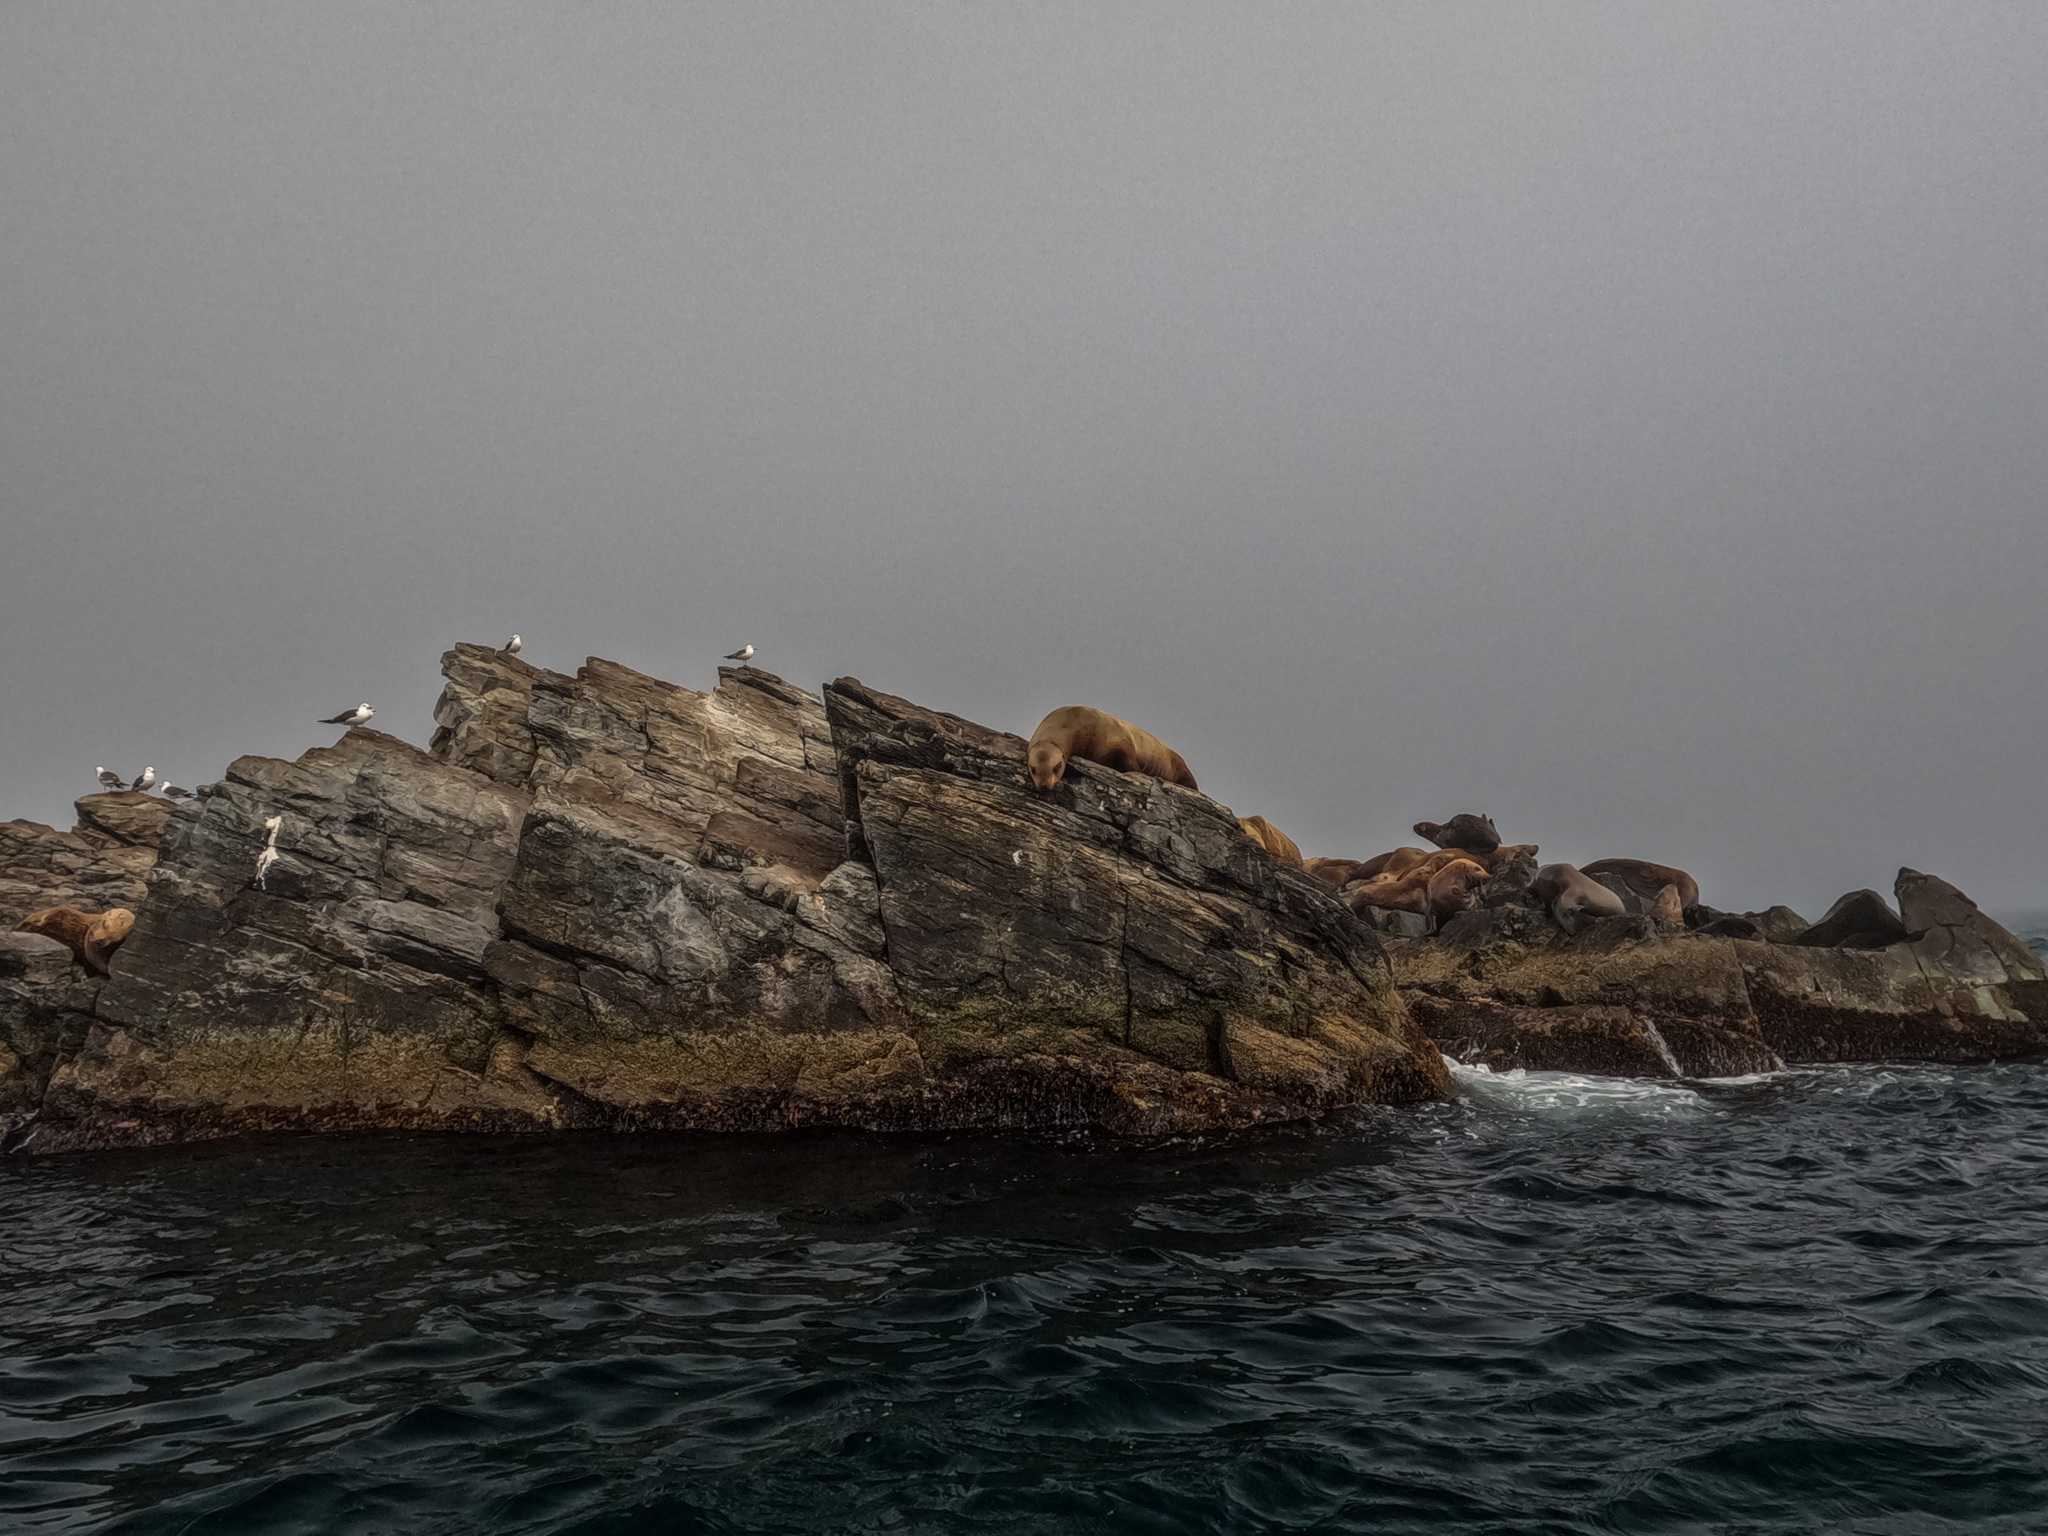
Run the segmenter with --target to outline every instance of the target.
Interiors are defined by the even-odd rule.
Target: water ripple
[[[1160,1148],[979,1138],[288,1139],[0,1164],[0,1527],[30,1533],[574,1533],[850,1531],[2016,1532],[2048,1528],[2048,1070],[1838,1069],[1687,1086],[1460,1069],[1461,1103]]]

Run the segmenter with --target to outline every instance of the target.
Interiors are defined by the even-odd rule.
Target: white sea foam
[[[1500,1073],[1484,1066],[1463,1064],[1444,1058],[1462,1095],[1474,1104],[1524,1112],[1608,1110],[1658,1114],[1686,1113],[1706,1108],[1706,1101],[1693,1089],[1667,1081],[1514,1068]]]

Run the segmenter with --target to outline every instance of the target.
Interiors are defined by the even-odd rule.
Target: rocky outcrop
[[[1206,1131],[1448,1095],[1445,1060],[1659,1076],[1744,1074],[1791,1062],[1893,1059],[1976,1061],[2040,1050],[2048,981],[2039,958],[1939,879],[1902,870],[1896,908],[1865,892],[1811,927],[1785,908],[1741,916],[1696,910],[1693,932],[1633,912],[1563,934],[1512,860],[1440,931],[1417,913],[1351,911],[1328,885],[1275,859],[1221,806],[1189,789],[1076,761],[1052,791],[1030,786],[1022,739],[840,679],[815,696],[755,668],[727,668],[701,693],[595,659],[569,677],[482,646],[451,650],[429,750],[365,729],[290,762],[250,756],[181,808],[130,792],[86,797],[70,834],[19,822],[0,827],[0,892],[14,909],[132,907],[137,922],[103,978],[85,974],[62,943],[28,933],[0,940],[0,1140],[41,1151],[270,1129],[791,1128],[1093,1127],[1131,1136]]]
[[[1220,1128],[1447,1093],[1442,1057],[1406,1015],[1377,939],[1318,883],[1277,863],[1204,796],[1081,763],[1050,796],[1025,782],[1022,741],[842,681],[820,699],[753,668],[722,669],[716,689],[698,694],[596,659],[569,678],[480,646],[452,650],[429,752],[366,729],[291,762],[249,757],[167,821],[136,925],[105,983],[86,984],[52,964],[49,941],[22,936],[0,986],[12,1139],[41,1149],[142,1142],[271,1128],[791,1127],[1093,1126],[1133,1135]],[[96,836],[118,838],[118,817],[96,817]],[[273,818],[275,859],[258,871]]]
[[[1399,1007],[1381,945],[1323,883],[1269,855],[1224,808],[1192,790],[1076,760],[1053,791],[1025,789],[1025,742],[842,680],[825,690],[854,847],[874,875],[877,934],[923,1051],[936,1070],[978,1072],[1007,1059],[1035,1060],[1139,1121],[1241,1124],[1363,1101],[1405,1102],[1444,1094],[1442,1065]]]
[[[1873,892],[1857,893],[1834,908],[1842,944],[1822,948],[1808,929],[1761,913],[1784,938],[1780,943],[1705,930],[1675,935],[1635,916],[1602,920],[1575,937],[1565,935],[1540,911],[1511,904],[1464,914],[1432,938],[1392,944],[1395,970],[1414,1015],[1450,1056],[1489,1066],[1672,1077],[1741,1075],[1791,1064],[1874,1060],[1976,1062],[2034,1054],[2048,1045],[2048,976],[2039,957],[1947,883],[1912,870],[1899,871],[1897,914]],[[1877,944],[1873,902],[1896,929],[1892,943]]]
[[[53,906],[72,906],[91,911],[139,904],[147,894],[146,876],[156,861],[158,843],[173,809],[169,802],[139,792],[120,791],[83,797],[76,802],[78,825],[66,833],[24,819],[0,823],[0,930],[10,929],[28,913]]]

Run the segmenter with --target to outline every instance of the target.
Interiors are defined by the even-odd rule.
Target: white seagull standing
[[[747,644],[738,651],[728,654],[724,659],[743,663],[751,659],[756,654],[756,648],[751,644]]]
[[[508,655],[517,655],[522,647],[522,637],[515,632],[501,649]]]
[[[129,786],[132,791],[142,791],[146,792],[156,783],[155,768],[151,765],[146,767],[143,773]]]
[[[112,773],[103,766],[99,766],[96,770],[98,780],[105,790],[114,791],[120,790],[125,787],[125,782],[119,774]]]
[[[336,724],[351,728],[366,723],[375,713],[369,703],[363,702],[350,711],[343,712],[334,717],[327,717],[317,723]]]

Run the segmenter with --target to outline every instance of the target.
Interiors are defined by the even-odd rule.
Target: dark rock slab
[[[75,834],[97,847],[157,848],[174,807],[171,802],[143,792],[118,791],[84,796],[73,802],[77,818]]]
[[[1846,894],[1837,900],[1819,922],[1786,942],[1802,947],[1817,948],[1878,949],[1908,942],[1914,935],[1878,892],[1867,889]]]

